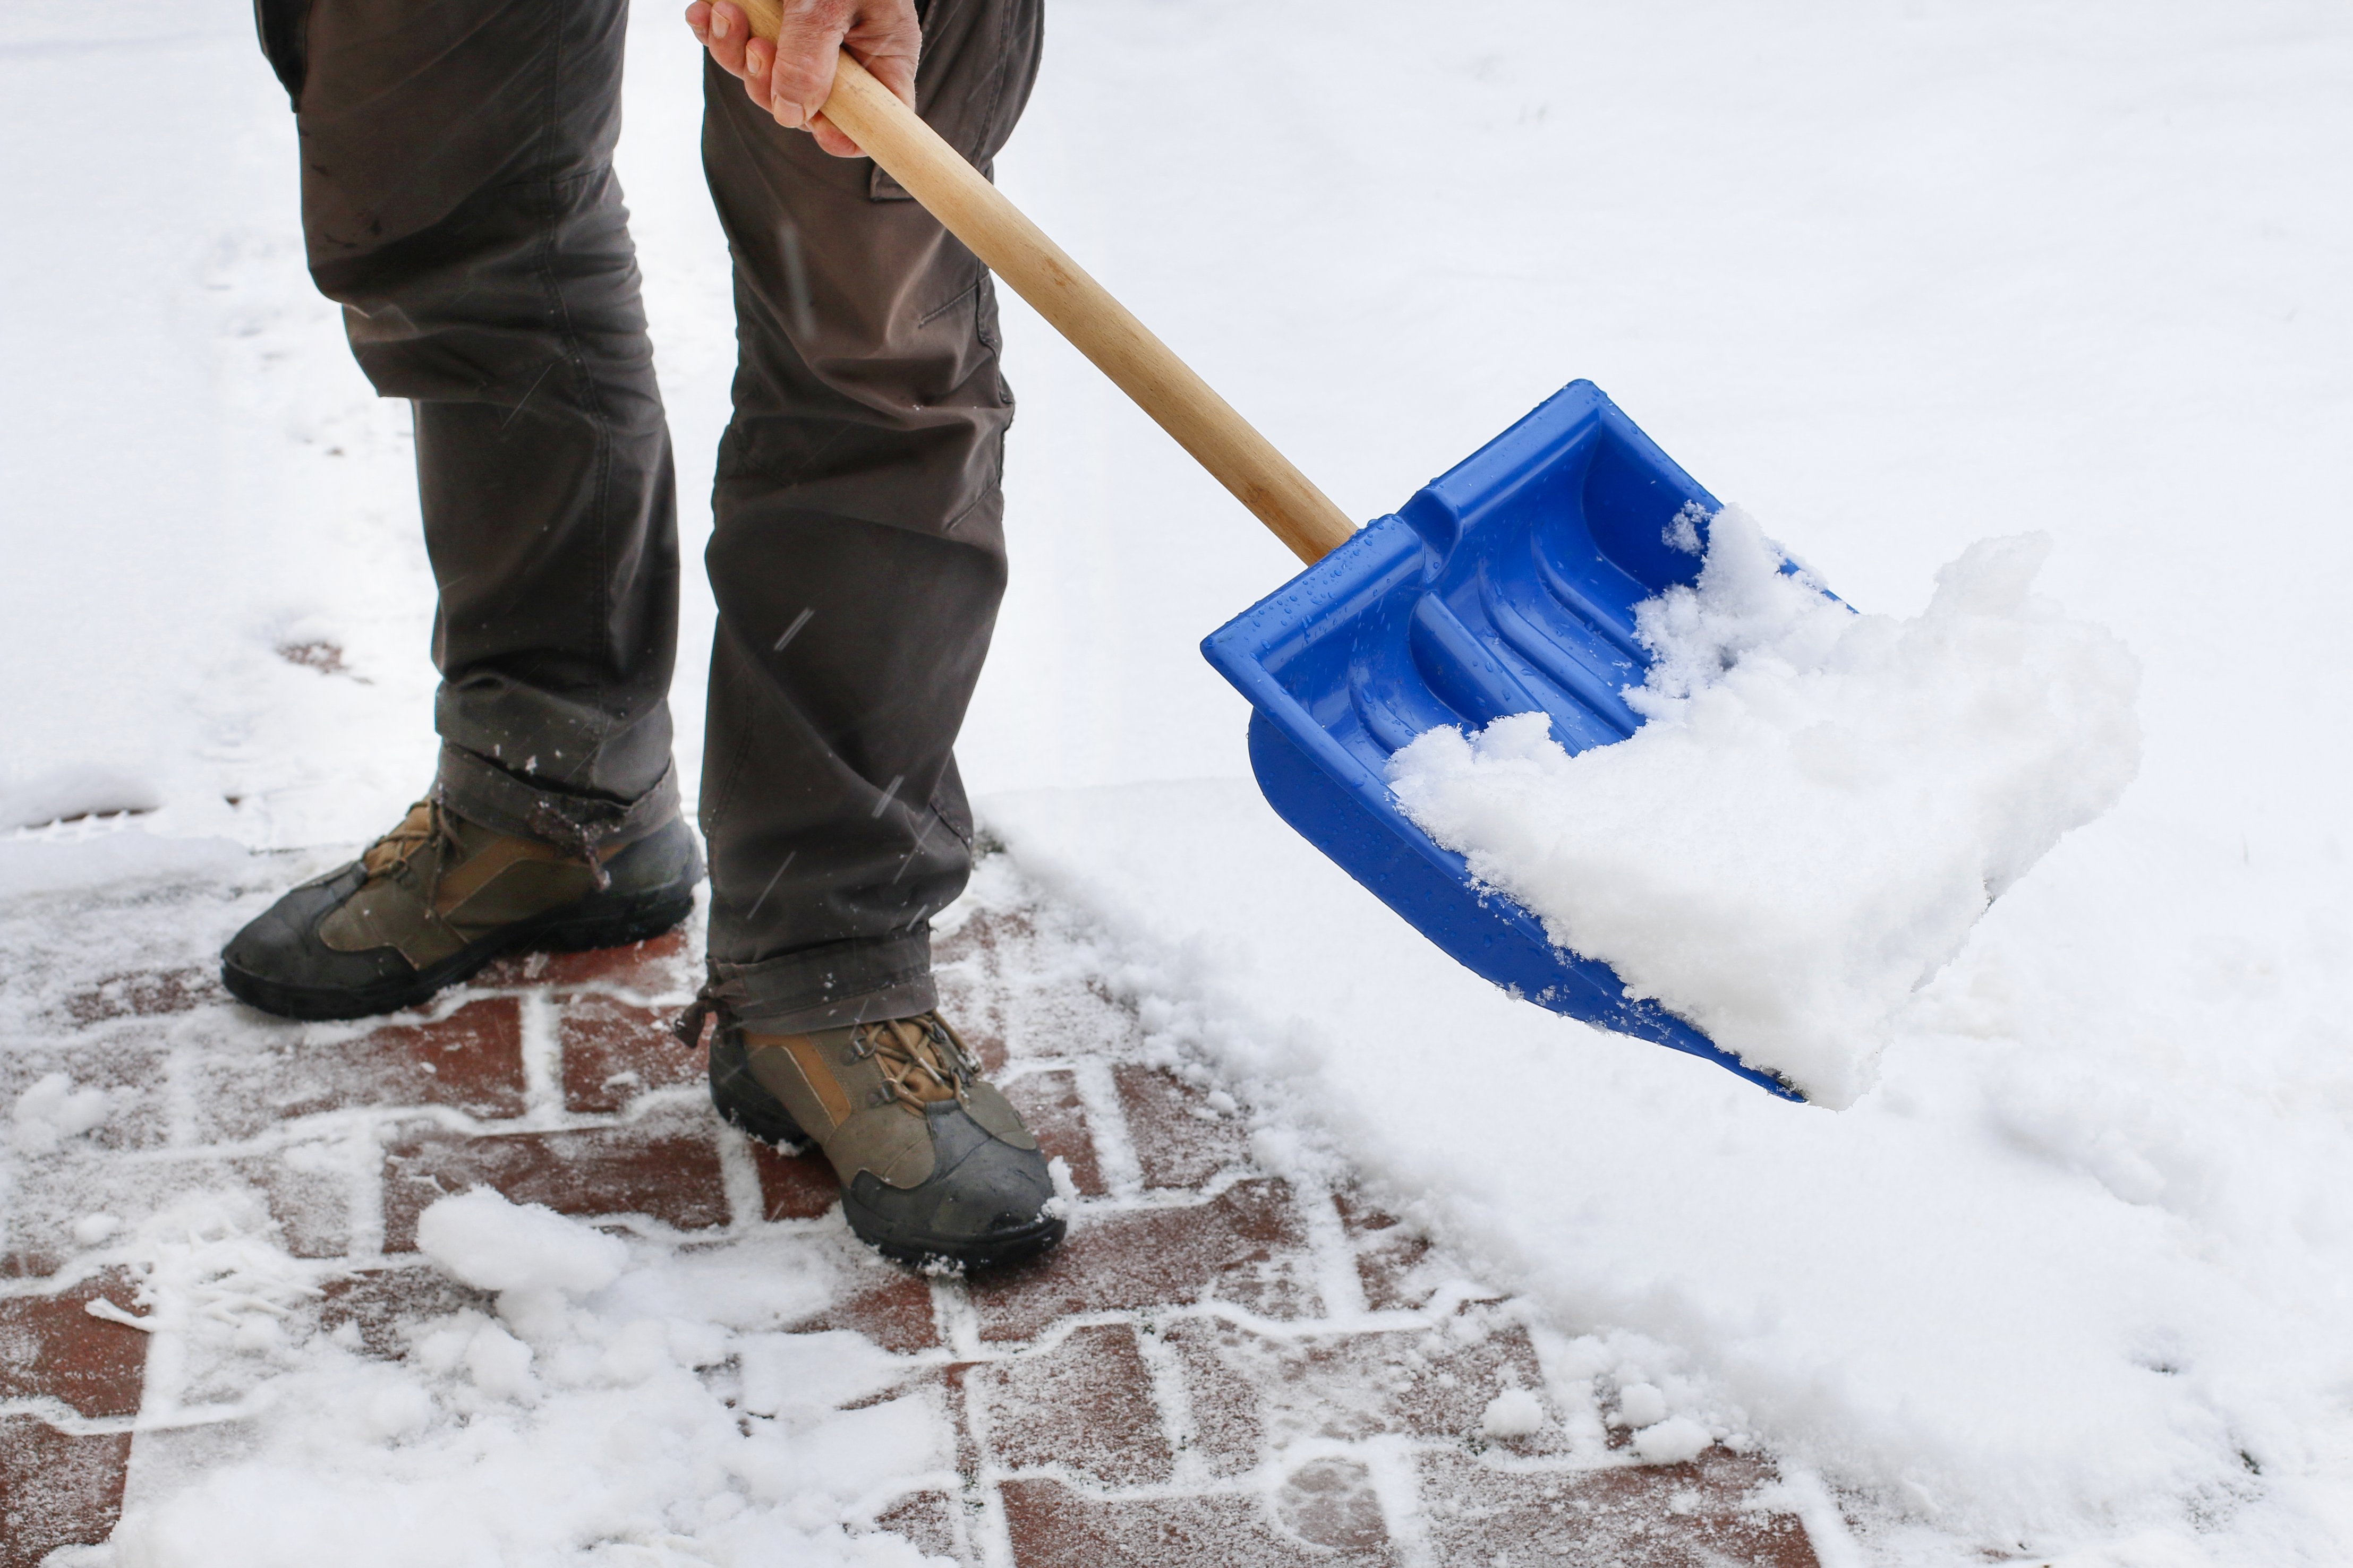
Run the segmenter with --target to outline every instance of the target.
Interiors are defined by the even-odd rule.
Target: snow
[[[478,1189],[437,1200],[417,1217],[418,1249],[452,1278],[482,1289],[589,1293],[611,1284],[622,1271],[627,1257],[624,1244],[538,1204],[517,1205],[490,1188]]]
[[[1627,1384],[1620,1389],[1617,1413],[1618,1425],[1635,1427],[1648,1427],[1666,1419],[1668,1406],[1664,1395],[1656,1386],[1645,1382]]]
[[[119,1216],[101,1212],[86,1215],[75,1223],[72,1233],[77,1243],[84,1247],[97,1247],[122,1229],[122,1222]]]
[[[1541,1429],[1546,1417],[1542,1405],[1534,1394],[1523,1389],[1512,1388],[1499,1394],[1491,1401],[1482,1414],[1481,1430],[1486,1436],[1505,1439],[1530,1436]]]
[[[1682,1463],[1695,1458],[1715,1442],[1715,1435],[1709,1428],[1688,1416],[1671,1416],[1634,1433],[1631,1442],[1636,1454],[1646,1463],[1660,1464]]]
[[[1781,1074],[1816,1103],[1844,1110],[1873,1085],[1892,1016],[1957,952],[1981,911],[2071,831],[2113,805],[2138,764],[2135,661],[2113,638],[2030,592],[2051,542],[2040,535],[1978,542],[1938,573],[1936,595],[1916,618],[1851,615],[1735,508],[1714,519],[1699,579],[1639,605],[1636,631],[1657,662],[1627,697],[1646,721],[1629,741],[1569,755],[1540,711],[1498,719],[1475,734],[1434,728],[1393,757],[1389,782],[1410,817],[1440,844],[1464,854],[1474,876],[1536,912],[1556,945],[1610,963],[1633,995],[1657,999],[1751,1066]]]
[[[727,1365],[743,1354],[748,1378],[779,1326],[824,1298],[847,1262],[839,1245],[775,1234],[698,1257],[659,1241],[626,1243],[564,1217],[476,1194],[440,1200],[428,1252],[469,1276],[481,1271],[490,1244],[512,1241],[528,1260],[491,1271],[512,1282],[490,1310],[465,1305],[415,1324],[409,1354],[396,1364],[366,1357],[354,1337],[280,1328],[315,1284],[280,1247],[259,1208],[202,1196],[156,1217],[123,1253],[155,1327],[172,1329],[185,1384],[231,1382],[244,1391],[244,1439],[195,1445],[177,1468],[152,1459],[111,1546],[113,1568],[292,1568],[326,1560],[364,1565],[547,1563],[626,1542],[691,1541],[696,1563],[910,1568],[923,1556],[892,1533],[847,1534],[837,1522],[846,1506],[948,1468],[947,1427],[933,1394],[901,1390],[918,1364],[866,1345],[855,1382],[839,1376],[739,1407]],[[876,1401],[854,1411],[836,1407],[859,1395]]]
[[[1776,1103],[1710,1065],[1587,1029],[1497,994],[1432,950],[1274,820],[1244,777],[1243,710],[1193,645],[1295,569],[1284,552],[1016,301],[1006,306],[1008,374],[1024,405],[1007,458],[1013,584],[960,755],[992,831],[1130,952],[1155,1026],[1251,1084],[1268,1158],[1358,1162],[1416,1217],[1592,1346],[1597,1385],[1657,1387],[1676,1420],[1754,1436],[1799,1492],[1848,1508],[1873,1563],[2245,1564],[2340,1562],[2352,1537],[2353,910],[2345,858],[2353,559],[2353,212],[2338,195],[2353,153],[2353,20],[2316,0],[1731,7],[1699,0],[1599,10],[1471,0],[1434,33],[1422,5],[1057,0],[1044,80],[999,173],[1012,195],[1357,517],[1379,515],[1574,376],[1591,376],[1704,484],[1741,497],[1851,603],[1898,620],[1921,615],[1934,570],[1990,528],[2050,535],[2042,588],[2140,659],[2141,771],[2116,808],[2060,841],[1889,1021],[1878,1085],[1835,1119]],[[0,128],[12,221],[0,260],[12,373],[0,380],[8,571],[0,574],[0,790],[15,817],[96,816],[0,839],[6,964],[31,974],[101,923],[138,959],[197,963],[267,896],[389,825],[431,774],[429,608],[404,411],[374,401],[301,268],[293,132],[240,11],[130,3],[97,13],[17,8],[0,23]],[[687,1366],[694,1337],[771,1332],[755,1301],[828,1265],[797,1251],[753,1272],[637,1251],[614,1284],[526,1323],[448,1314],[456,1359],[429,1375],[300,1346],[301,1383],[232,1447],[135,1477],[123,1562],[553,1562],[616,1521],[690,1533],[713,1560],[891,1551],[797,1521],[789,1476],[848,1413],[786,1411],[755,1446]],[[705,495],[732,350],[725,258],[695,169],[696,68],[673,14],[639,8],[622,157],[687,498]],[[224,1300],[312,1287],[248,1222],[118,1245]],[[710,606],[690,584],[677,687],[682,782],[693,793]],[[528,1350],[536,1405],[491,1396],[466,1368],[491,1327]],[[762,1489],[732,1519],[675,1517],[707,1465],[738,1464]],[[225,1307],[214,1349],[222,1365],[270,1354],[266,1310]],[[164,886],[218,889],[195,904],[150,905]],[[335,646],[340,669],[279,650]]]
[[[77,1089],[71,1078],[61,1071],[47,1073],[17,1095],[12,1110],[13,1136],[17,1148],[30,1154],[51,1152],[66,1141],[86,1132],[100,1124],[106,1117],[108,1098],[103,1089]]]

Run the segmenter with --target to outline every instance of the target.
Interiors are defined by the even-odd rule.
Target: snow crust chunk
[[[1779,1073],[1817,1103],[1842,1110],[1873,1087],[1894,1012],[1957,952],[1982,911],[2068,833],[2112,806],[2138,768],[2137,663],[2117,639],[2031,592],[2050,542],[2040,533],[1981,541],[1940,570],[1932,603],[1914,619],[1852,613],[1788,560],[1747,515],[1729,507],[1712,521],[1701,576],[1638,606],[1637,633],[1655,658],[1643,685],[1625,693],[1646,721],[1629,741],[1569,756],[1540,712],[1502,717],[1472,735],[1439,727],[1394,756],[1389,781],[1405,811],[1438,842],[1464,855],[1474,875],[1535,912],[1556,945],[1611,963],[1635,997],[1654,998],[1751,1066]],[[1699,542],[1689,514],[1668,531],[1669,542]]]
[[[620,1240],[539,1205],[517,1205],[494,1190],[485,1187],[438,1200],[420,1214],[417,1225],[417,1246],[438,1268],[462,1282],[482,1289],[591,1293],[615,1282],[628,1263],[627,1247]]]
[[[1524,1389],[1510,1388],[1497,1394],[1484,1408],[1481,1425],[1482,1434],[1492,1438],[1514,1438],[1532,1436],[1542,1428],[1545,1419],[1544,1407],[1534,1394]]]

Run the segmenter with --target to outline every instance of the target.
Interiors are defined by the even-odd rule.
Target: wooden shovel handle
[[[1313,564],[1355,531],[1349,518],[1153,333],[1060,248],[924,121],[844,50],[824,114],[1092,362],[1303,560]],[[773,38],[777,13],[756,0],[745,6],[756,34]]]

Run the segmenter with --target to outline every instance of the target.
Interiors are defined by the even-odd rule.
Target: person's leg
[[[1064,1234],[1042,1152],[934,1007],[927,922],[965,883],[973,829],[951,751],[986,651],[1005,578],[999,479],[1012,398],[998,373],[995,297],[979,262],[866,161],[836,159],[754,108],[734,79],[706,65],[705,165],[735,259],[740,350],[733,419],[721,448],[708,565],[718,606],[701,811],[714,865],[707,1005],[721,1015],[710,1054],[714,1102],[739,1127],[782,1144],[814,1138],[839,1175],[845,1215],[857,1234],[895,1258],[982,1267],[1035,1255]],[[918,110],[984,170],[1013,128],[1037,70],[1041,30],[1038,0],[928,0],[917,84]]]
[[[999,478],[1013,399],[999,374],[992,282],[976,258],[868,161],[829,157],[805,133],[779,129],[729,77],[706,62],[705,167],[733,254],[740,342],[733,420],[721,447],[708,565],[718,608],[700,813],[712,856],[711,961],[715,996],[756,1027],[794,1032],[907,1016],[933,1006],[927,920],[960,892],[968,873],[972,826],[951,751],[984,658],[1005,577]],[[1035,79],[1042,31],[1039,0],[929,0],[917,88],[920,112],[984,171],[1009,134]]]
[[[668,786],[678,563],[672,464],[612,151],[617,135],[626,4],[602,0],[552,6],[521,0],[311,0],[300,106],[304,232],[311,270],[322,290],[343,305],[354,355],[381,395],[412,400],[426,538],[441,596],[432,650],[444,677],[435,720],[446,743],[443,798],[470,817],[495,823],[551,795],[547,812],[611,827],[621,805]]]
[[[674,657],[678,566],[672,467],[620,195],[609,163],[618,124],[625,0],[550,6],[516,0],[261,0],[262,38],[298,110],[305,239],[314,279],[343,310],[353,353],[380,394],[412,400],[425,534],[440,595],[431,651],[444,677],[435,712],[444,752],[431,799],[357,863],[294,893],[237,936],[224,955],[224,982],[255,1005],[310,1016],[351,1016],[413,1003],[512,947],[630,941],[675,923],[690,908],[700,859],[679,814],[666,697]]]

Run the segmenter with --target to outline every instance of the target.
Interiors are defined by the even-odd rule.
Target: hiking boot
[[[1004,1095],[979,1077],[979,1064],[935,1011],[912,1017],[797,1035],[755,1033],[730,1023],[723,1012],[710,1054],[712,1100],[723,1116],[751,1135],[794,1152],[815,1142],[834,1166],[846,1218],[856,1236],[895,1261],[915,1266],[995,1267],[1039,1254],[1060,1241],[1065,1229],[1043,1154]],[[699,1033],[701,1012],[688,1016]]]
[[[301,1020],[355,1018],[406,1008],[467,977],[501,954],[520,950],[571,951],[629,943],[668,931],[688,915],[702,867],[694,835],[680,817],[643,838],[584,856],[539,840],[503,835],[464,820],[434,802],[421,802],[359,859],[294,889],[241,931],[223,950],[222,982],[231,994],[262,1011]]]

